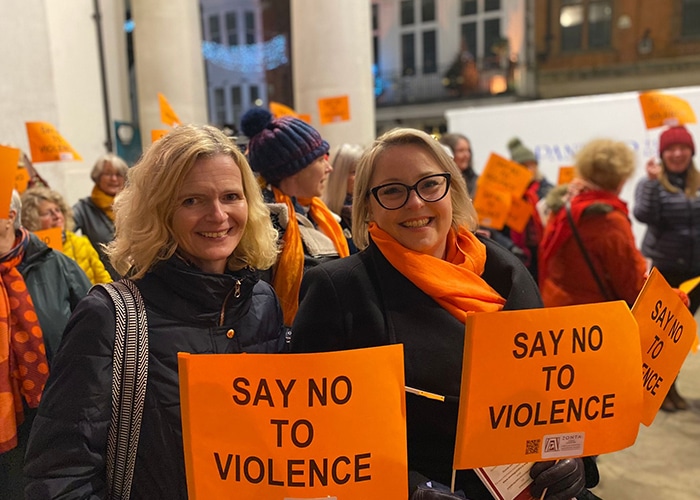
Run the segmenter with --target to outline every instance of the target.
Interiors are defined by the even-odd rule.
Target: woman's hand
[[[536,498],[540,498],[546,488],[545,500],[569,500],[574,498],[582,492],[586,488],[585,467],[582,458],[572,458],[555,461],[536,462],[532,467],[530,471],[530,476],[534,479],[531,488],[531,494]]]
[[[650,180],[654,180],[659,178],[662,172],[662,166],[657,162],[655,158],[650,158],[646,164],[646,169],[647,175]]]

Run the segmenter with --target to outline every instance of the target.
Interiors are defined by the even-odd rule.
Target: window
[[[253,11],[245,12],[245,30],[246,44],[250,45],[254,44],[256,40],[255,37],[255,15]]]
[[[500,18],[490,19],[484,21],[484,50],[485,66],[496,67],[499,65],[497,47],[502,39],[500,33]]]
[[[437,58],[436,35],[436,30],[423,31],[423,74],[431,74],[437,72]]]
[[[435,21],[436,17],[435,0],[422,0],[421,7],[421,22],[428,22]]]
[[[231,89],[231,99],[232,121],[236,122],[238,118],[242,113],[242,95],[240,86],[232,86]]]
[[[477,27],[475,22],[468,22],[461,25],[461,31],[462,39],[465,45],[464,49],[471,53],[474,58],[476,53],[477,39],[477,34],[476,27]]]
[[[215,123],[218,125],[223,125],[226,121],[226,111],[224,89],[222,88],[214,88],[214,109]]]
[[[700,0],[682,0],[681,32],[681,36],[700,36]]]
[[[227,42],[229,46],[235,46],[239,45],[239,36],[237,24],[237,13],[233,12],[227,12],[225,20],[226,24]]]
[[[496,11],[500,10],[501,6],[500,4],[501,4],[500,0],[484,0],[484,10],[485,12]]]
[[[405,26],[414,24],[415,20],[414,15],[414,7],[415,5],[414,0],[401,0],[401,25]]]
[[[501,35],[502,16],[501,5],[501,0],[461,0],[460,12],[461,16],[461,37],[459,50],[463,52],[463,57],[465,56],[464,51],[468,51],[471,56],[478,61],[479,66],[483,65],[487,67],[497,65],[498,61],[497,53],[494,49],[504,41]]]
[[[377,31],[379,28],[379,5],[375,3],[373,3],[371,7],[372,23],[372,31]]]
[[[250,103],[256,105],[257,105],[257,102],[260,98],[259,91],[259,87],[256,85],[251,85],[249,90],[250,94]]]
[[[401,38],[402,46],[402,74],[405,76],[415,75],[416,70],[415,65],[415,37],[413,33],[404,33]]]
[[[611,46],[612,24],[612,11],[611,0],[562,0],[559,19],[561,51],[570,51],[605,48]]]
[[[209,18],[209,37],[211,42],[217,43],[221,43],[221,32],[219,19],[219,15],[210,15]]]
[[[460,13],[461,16],[473,15],[477,13],[477,0],[461,0]]]

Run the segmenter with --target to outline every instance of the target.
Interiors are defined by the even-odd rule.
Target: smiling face
[[[434,202],[424,202],[415,191],[411,191],[409,198],[404,206],[395,210],[386,210],[370,195],[370,219],[406,248],[440,258],[444,258],[447,236],[452,223],[452,205],[450,192],[441,200]],[[445,172],[426,150],[415,144],[391,146],[377,159],[370,183],[370,187],[396,182],[412,185],[424,177],[433,174]]]
[[[669,172],[678,174],[686,171],[690,165],[692,155],[692,151],[690,147],[684,144],[673,144],[662,152],[662,159],[664,164]]]
[[[60,208],[56,203],[47,200],[43,200],[39,203],[38,210],[39,220],[41,224],[41,229],[46,229],[58,227],[63,229],[65,225],[65,219],[63,213]]]
[[[98,181],[98,186],[102,191],[111,196],[115,196],[124,188],[125,182],[125,178],[110,162],[106,162],[104,165]]]
[[[202,271],[210,273],[224,273],[228,259],[240,242],[244,232],[248,215],[248,206],[245,197],[240,169],[231,157],[223,154],[199,159],[186,176],[177,198],[177,207],[174,212],[172,222],[174,237],[178,246],[178,253],[199,267]]]
[[[455,163],[461,171],[465,171],[469,166],[471,162],[471,147],[469,141],[462,138],[459,138],[456,143],[453,153]]]

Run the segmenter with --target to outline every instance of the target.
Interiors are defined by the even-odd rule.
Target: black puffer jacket
[[[191,268],[176,258],[159,265],[136,283],[144,298],[149,326],[149,369],[146,399],[131,498],[187,498],[182,439],[177,363],[177,352],[200,353],[280,352],[286,345],[286,331],[282,326],[282,313],[272,288],[250,271],[221,275],[205,274]],[[31,480],[25,494],[32,499],[104,498],[106,494],[105,454],[111,407],[112,354],[115,328],[115,309],[106,291],[96,286],[79,305],[68,325],[34,423],[26,457],[25,473]],[[232,424],[222,416],[222,426]]]

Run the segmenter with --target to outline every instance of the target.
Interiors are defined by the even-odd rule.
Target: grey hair
[[[15,211],[16,214],[14,222],[14,229],[16,230],[20,229],[21,225],[21,212],[22,206],[20,194],[17,190],[13,189],[11,198],[10,211]]]

